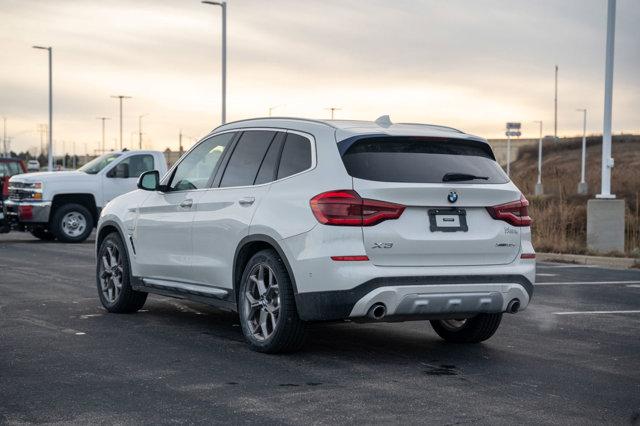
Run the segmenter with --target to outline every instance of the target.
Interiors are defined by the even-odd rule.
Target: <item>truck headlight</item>
[[[29,183],[24,183],[23,186],[24,189],[37,189],[41,190],[43,187],[43,186],[42,182],[31,182]]]
[[[15,184],[9,187],[10,193],[10,197],[13,193],[14,197],[21,200],[30,201],[43,201],[43,182],[24,182],[26,183]]]

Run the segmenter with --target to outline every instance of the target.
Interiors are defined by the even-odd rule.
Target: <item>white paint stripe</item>
[[[555,265],[545,264],[537,264],[538,269],[539,268],[547,268],[551,269],[556,268],[594,268],[598,267],[597,265],[577,264],[559,264]]]
[[[559,274],[545,273],[537,273],[536,276],[545,277],[549,277],[556,276]]]
[[[640,284],[640,281],[588,281],[590,282],[584,281],[579,282],[537,282],[534,286],[550,286],[573,285],[617,285]]]
[[[618,311],[585,311],[563,312],[556,312],[553,314],[558,315],[577,315],[600,314],[635,314],[640,313],[640,310],[620,310]]]
[[[627,285],[627,287],[634,288],[640,288],[640,285],[636,284],[631,284],[633,285]]]

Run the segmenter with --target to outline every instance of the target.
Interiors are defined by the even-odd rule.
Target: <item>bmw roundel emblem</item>
[[[450,203],[454,203],[458,200],[458,196],[457,192],[453,191],[452,191],[448,194],[447,199]]]

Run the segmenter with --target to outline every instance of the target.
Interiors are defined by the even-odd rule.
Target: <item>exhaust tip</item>
[[[386,314],[386,306],[382,303],[375,303],[369,310],[367,316],[372,319],[377,320],[381,320]]]
[[[519,299],[514,299],[510,301],[507,307],[507,312],[513,314],[517,313],[519,310],[521,305]]]

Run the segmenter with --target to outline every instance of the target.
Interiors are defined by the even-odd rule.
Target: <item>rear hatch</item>
[[[382,221],[373,226],[362,226],[366,254],[376,266],[452,266],[495,265],[511,263],[519,253],[521,243],[519,229],[502,220],[495,220],[488,211],[488,207],[519,200],[520,193],[496,162],[489,146],[483,141],[449,138],[407,137],[403,136],[376,136],[350,141],[348,147],[342,146],[343,160],[348,172],[353,178],[353,189],[363,198],[395,203],[406,207],[398,219]]]

